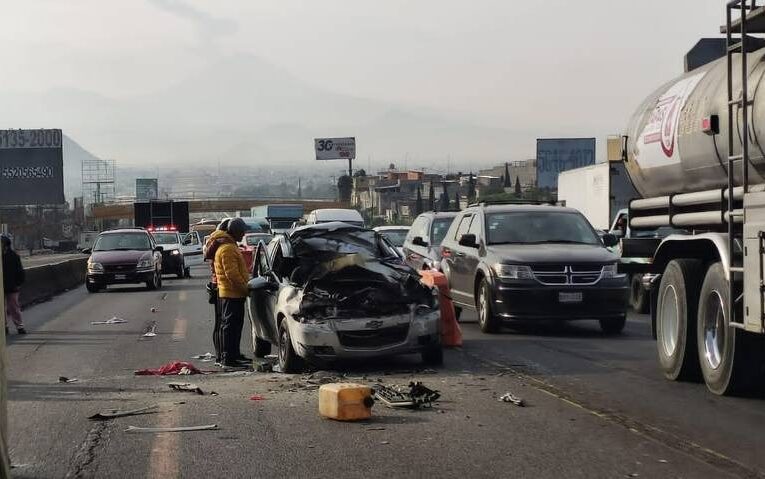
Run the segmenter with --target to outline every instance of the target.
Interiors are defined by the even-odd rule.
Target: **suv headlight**
[[[498,277],[502,279],[521,280],[526,280],[533,279],[533,274],[529,266],[521,265],[517,265],[495,264],[494,270]]]
[[[102,264],[95,262],[90,262],[90,260],[87,264],[88,270],[89,272],[94,273],[100,273],[104,271],[104,268]]]
[[[172,250],[170,254],[173,255],[179,255],[180,253],[180,251],[176,249]]]
[[[605,279],[623,278],[627,275],[623,274],[619,274],[618,271],[617,264],[608,264],[603,267],[602,272],[602,278]]]
[[[138,262],[137,267],[138,268],[149,268],[153,266],[152,260],[150,258],[146,259],[143,259]]]

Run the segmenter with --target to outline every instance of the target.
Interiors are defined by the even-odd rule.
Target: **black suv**
[[[160,288],[162,283],[162,247],[156,245],[154,238],[145,230],[141,228],[109,230],[99,235],[92,250],[87,249],[82,252],[91,254],[87,264],[87,272],[86,287],[89,292],[97,292],[111,284],[126,284],[145,283],[149,290]]]
[[[402,248],[406,263],[417,270],[428,269],[441,269],[441,242],[454,219],[459,213],[455,212],[443,212],[439,213],[427,212],[419,215],[414,221],[407,235]]]
[[[482,331],[489,333],[496,332],[504,319],[597,319],[605,333],[620,333],[625,324],[628,289],[626,276],[617,272],[617,255],[605,248],[616,243],[614,235],[605,235],[602,240],[583,215],[574,209],[552,206],[530,205],[481,205],[470,206],[457,217],[442,242],[442,268],[447,277],[456,306],[477,310]]]

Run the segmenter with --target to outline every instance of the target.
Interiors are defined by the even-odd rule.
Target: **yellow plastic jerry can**
[[[321,416],[332,419],[343,421],[350,421],[367,419],[371,417],[371,409],[374,402],[372,395],[372,389],[367,386],[351,383],[332,383],[323,385],[319,388],[319,412]]]

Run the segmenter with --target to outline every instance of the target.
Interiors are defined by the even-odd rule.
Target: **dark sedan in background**
[[[555,319],[559,320],[598,319],[605,333],[620,333],[625,324],[628,290],[627,277],[617,272],[617,255],[607,249],[617,241],[612,235],[604,235],[602,240],[582,214],[574,209],[539,205],[481,205],[470,206],[457,217],[442,242],[442,267],[450,284],[452,297],[458,307],[477,310],[482,331],[492,333],[499,329],[503,320],[522,319]]]
[[[152,235],[142,228],[112,230],[104,232],[99,235],[92,249],[82,251],[91,254],[87,264],[87,272],[86,287],[89,292],[97,292],[112,284],[128,284],[145,283],[148,289],[159,289],[162,284],[162,247],[157,246]]]

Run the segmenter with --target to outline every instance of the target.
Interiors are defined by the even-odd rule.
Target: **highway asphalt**
[[[211,312],[203,288],[204,269],[197,268],[192,279],[166,279],[161,292],[127,287],[89,295],[82,287],[24,311],[29,335],[8,337],[10,453],[16,478],[104,477],[116,478],[360,477],[675,477],[704,478],[765,476],[765,403],[763,398],[720,398],[709,394],[701,384],[665,382],[655,364],[655,349],[646,316],[632,316],[623,335],[611,338],[600,333],[596,322],[516,324],[497,335],[482,335],[468,313],[463,324],[464,347],[447,351],[443,368],[427,371],[416,357],[338,365],[336,372],[351,382],[401,384],[417,379],[442,392],[442,399],[431,410],[393,410],[375,404],[371,421],[341,424],[317,416],[318,394],[306,375],[245,372],[173,377],[137,377],[132,371],[177,360],[193,361],[201,369],[213,369],[211,363],[190,360],[195,355],[211,351]],[[157,405],[155,413],[96,422],[87,417],[107,409],[129,409]],[[217,424],[218,430],[170,433],[127,433],[128,426],[171,427]],[[205,395],[171,391],[166,383],[179,380],[199,384]],[[500,402],[497,398],[508,391],[524,399],[526,408]],[[128,322],[112,325],[90,325],[91,321],[108,320],[116,316]],[[156,337],[141,336],[156,323]],[[77,381],[60,384],[60,375]],[[246,352],[249,334],[241,342]],[[250,400],[256,393],[265,399]]]

